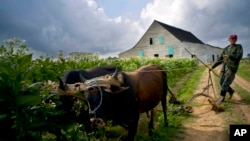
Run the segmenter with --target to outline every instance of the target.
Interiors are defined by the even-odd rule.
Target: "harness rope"
[[[137,70],[133,71],[128,71],[131,72],[160,72],[158,71],[162,72],[164,71],[167,72],[165,71],[178,70],[191,69],[193,69],[198,68],[196,67],[189,67],[187,68],[177,68],[169,69],[155,70],[141,71],[135,71]]]
[[[100,92],[100,95],[101,97],[99,105],[97,107],[96,106],[94,110],[91,110],[91,108],[89,103],[88,101],[89,111],[90,114],[94,114],[95,116],[95,113],[100,107],[102,103],[103,98],[103,94],[101,89],[99,85],[98,88]]]

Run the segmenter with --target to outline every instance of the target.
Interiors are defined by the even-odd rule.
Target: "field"
[[[57,93],[51,92],[51,86],[46,84],[48,81],[57,82],[57,77],[62,77],[65,72],[70,69],[87,69],[99,66],[117,66],[123,71],[133,71],[141,66],[149,64],[155,64],[160,66],[167,72],[168,78],[168,82],[172,91],[176,94],[179,100],[185,102],[191,98],[194,93],[203,88],[198,88],[199,80],[208,78],[202,77],[206,68],[200,65],[196,59],[171,59],[153,58],[155,59],[145,58],[115,59],[99,59],[87,56],[83,58],[75,59],[66,58],[61,51],[56,60],[50,57],[46,57],[42,56],[38,58],[33,58],[32,54],[22,41],[17,39],[8,41],[0,47],[0,89],[1,93],[0,98],[0,106],[5,108],[0,109],[0,131],[1,133],[0,140],[42,140],[44,141],[55,140],[56,135],[50,131],[53,129],[62,133],[69,140],[75,141],[80,140],[88,140],[84,130],[84,126],[70,120],[66,123],[55,120],[55,117],[62,117],[65,111],[58,111],[54,108],[60,104]],[[161,113],[161,108],[157,107],[157,111],[156,125],[153,136],[149,137],[147,134],[148,120],[142,113],[137,134],[135,140],[166,140],[183,139],[181,134],[185,135],[185,126],[186,121],[191,121],[193,118],[192,114],[184,112],[184,111],[174,115],[174,111],[179,105],[168,104],[168,113],[169,127],[163,127],[163,116]],[[95,133],[89,135],[91,140],[121,140],[126,137],[126,131],[119,126],[114,126],[111,121],[108,127]],[[246,93],[250,93],[238,86],[234,86],[241,97],[244,98],[249,105],[249,97]],[[249,82],[249,77],[244,70],[249,70],[249,67],[243,62],[239,71],[239,75],[245,78]],[[230,107],[230,104],[226,103],[226,106]]]

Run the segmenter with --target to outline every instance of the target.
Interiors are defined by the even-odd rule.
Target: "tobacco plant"
[[[198,63],[196,59],[185,59],[149,58],[138,58],[134,57],[129,59],[119,59],[115,58],[103,59],[99,59],[95,57],[87,56],[79,59],[65,58],[63,52],[59,52],[57,59],[53,59],[47,55],[47,57],[41,56],[38,58],[33,58],[32,53],[23,40],[15,38],[5,41],[0,47],[0,130],[0,140],[70,140],[74,141],[81,140],[87,140],[87,136],[84,129],[84,126],[77,123],[72,119],[66,119],[64,118],[68,111],[61,109],[56,109],[62,104],[59,99],[59,95],[55,92],[52,92],[50,86],[47,82],[51,80],[56,83],[58,77],[63,77],[63,75],[67,70],[74,69],[88,69],[100,66],[105,66],[109,65],[118,67],[123,71],[132,71],[144,65],[151,64],[155,64],[160,66],[167,72],[169,85],[172,86],[187,73],[192,72]],[[90,134],[91,137],[95,138],[94,134]]]

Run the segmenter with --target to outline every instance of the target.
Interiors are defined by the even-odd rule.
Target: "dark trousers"
[[[228,69],[227,71],[221,73],[220,81],[221,87],[221,91],[222,91],[221,95],[224,96],[225,96],[227,91],[231,94],[233,91],[233,90],[230,86],[235,78],[235,73]]]

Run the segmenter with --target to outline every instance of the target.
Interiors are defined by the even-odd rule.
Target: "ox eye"
[[[98,90],[96,87],[91,87],[93,88],[89,88],[88,91],[90,94],[97,94]]]
[[[94,88],[92,87],[87,90],[90,91],[94,90]]]

